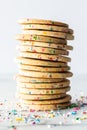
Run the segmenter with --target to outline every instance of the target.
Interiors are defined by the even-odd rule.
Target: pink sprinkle
[[[33,50],[33,52],[38,52],[35,50]]]
[[[35,112],[35,110],[34,109],[30,109],[30,112]]]
[[[85,112],[84,110],[83,114],[87,114],[86,110]]]
[[[3,105],[3,103],[0,103],[0,105]]]
[[[44,50],[46,49],[42,48],[42,52],[44,52]]]
[[[34,122],[32,122],[32,124],[37,124]]]
[[[72,109],[74,110],[72,111],[77,111],[81,108],[78,107],[76,107]]]

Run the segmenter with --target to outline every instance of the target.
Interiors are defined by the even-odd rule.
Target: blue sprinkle
[[[28,121],[28,118],[26,116],[25,118],[25,123],[29,122]]]
[[[13,109],[12,112],[14,115],[17,115],[17,110]]]
[[[84,107],[84,103],[80,105],[82,106],[80,107]]]
[[[70,114],[75,115],[78,113],[75,111],[74,111]]]
[[[38,123],[40,122],[40,119],[36,119],[35,122]]]

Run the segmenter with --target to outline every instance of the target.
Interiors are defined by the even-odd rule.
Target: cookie
[[[30,24],[26,24],[24,25],[23,23],[22,28],[24,30],[46,30],[50,31],[63,32],[73,34],[73,30],[68,28],[69,27],[64,27],[51,25],[47,25],[43,24],[44,25],[38,24],[34,24],[30,23],[32,24],[28,23]]]
[[[30,70],[44,72],[65,72],[71,69],[70,68],[69,66],[61,67],[54,67],[56,68],[50,67],[45,67],[35,66],[23,64],[18,64],[18,67],[19,69]]]
[[[43,47],[31,46],[21,45],[17,45],[17,49],[20,51],[29,52],[39,53],[48,54],[54,54],[52,55],[56,54],[67,55],[69,54],[69,51],[61,49],[55,49]]]
[[[26,34],[25,34],[19,34],[15,36],[17,37],[16,38],[17,40],[26,41],[36,41],[41,42],[54,43],[58,43],[56,44],[61,43],[66,43],[66,39],[61,39],[47,36],[43,36],[39,35],[41,36],[38,35]]]
[[[69,45],[66,45],[66,42],[65,44],[61,43],[60,44],[48,43],[41,42],[27,41],[21,41],[20,45],[30,46],[35,47],[33,46],[38,47],[45,47],[54,49],[58,49],[69,50],[73,50],[73,47]]]
[[[18,21],[20,24],[25,24],[23,25],[28,24],[32,24],[30,23],[35,24],[41,24],[44,25],[42,24],[49,25],[56,25],[64,27],[62,26],[67,27],[68,27],[68,24],[61,22],[49,20],[39,19],[32,19],[28,18],[26,19],[22,19]]]
[[[21,64],[32,65],[42,66],[46,66],[47,68],[47,66],[52,67],[63,67],[67,65],[68,64],[64,62],[52,61],[48,61],[35,59],[28,58],[22,57],[17,57],[16,59],[16,63],[17,62]]]
[[[17,90],[19,93],[28,94],[30,95],[31,93],[31,95],[34,94],[36,95],[41,94],[41,95],[46,94],[44,95],[48,94],[46,95],[51,94],[51,95],[54,94],[52,95],[57,94],[66,93],[66,92],[70,91],[70,87],[68,86],[69,87],[59,88],[53,89],[55,88],[49,89],[44,89],[46,88],[42,89],[43,88],[39,89],[41,88],[34,89],[36,88],[31,89],[33,88],[25,88],[17,86]]]
[[[53,89],[58,88],[63,88],[69,86],[70,86],[70,80],[65,79],[61,81],[58,80],[57,82],[51,82],[50,84],[50,78],[48,83],[40,82],[42,83],[39,82],[38,84],[37,82],[33,83],[26,83],[26,81],[21,79],[21,81],[17,79],[17,86],[25,88],[43,88],[47,89],[47,88],[51,89],[55,88]],[[44,80],[45,82],[45,79]]]
[[[71,72],[57,73],[52,73],[50,72],[46,73],[48,72],[43,72],[31,71],[23,70],[19,69],[19,74],[25,76],[33,77],[40,78],[65,78],[72,77],[73,74]]]
[[[30,105],[21,103],[23,104],[21,105],[27,106],[29,110],[30,111],[34,110],[35,111],[44,111],[57,110],[68,108],[71,104],[71,102],[68,102],[64,103],[60,103],[56,104],[44,105]]]
[[[50,100],[52,99],[48,100],[38,101],[26,100],[22,100],[22,102],[28,105],[45,105],[49,104],[47,105],[54,104],[65,103],[70,101],[71,100],[71,96],[69,95],[64,96],[66,97],[62,97],[55,100],[55,99]]]
[[[38,35],[41,36],[39,35],[43,36],[47,36],[52,37],[65,39],[69,40],[73,40],[74,38],[75,37],[71,34],[60,32],[49,31],[35,30],[23,30],[23,34],[27,35],[26,34],[34,35]]]
[[[63,95],[63,93],[59,94],[54,94],[56,95],[50,94],[51,95],[46,95],[42,94],[44,95],[38,95],[30,94],[18,93],[17,91],[16,96],[16,97],[24,100],[33,100],[37,101],[42,100],[43,102],[43,100],[56,99],[61,98],[66,96],[65,92]]]
[[[26,83],[35,83],[34,85],[35,86],[37,87],[37,85],[35,85],[36,83],[40,83],[40,84],[47,83],[55,83],[65,80],[63,78],[59,79],[60,78],[53,79],[39,78],[35,78],[27,76],[29,77],[26,76],[18,75],[16,77],[17,82]],[[42,86],[44,85],[40,85]],[[23,84],[22,83],[22,85],[23,85]],[[25,85],[25,84],[24,83],[24,85]],[[62,84],[61,85],[62,87]],[[46,85],[45,84],[45,86],[46,86]],[[63,84],[63,86],[64,86],[64,85]]]
[[[71,62],[71,58],[60,55],[53,55],[49,54],[51,55],[47,54],[37,53],[28,52],[24,52],[20,51],[19,54],[20,57],[30,58],[33,59],[37,59],[50,61],[54,61],[67,62]]]

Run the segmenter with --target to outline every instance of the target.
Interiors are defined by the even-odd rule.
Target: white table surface
[[[0,98],[9,99],[14,99],[16,90],[16,82],[17,81],[13,80],[13,75],[4,75],[2,76],[1,74],[0,78],[1,76],[0,81]],[[73,78],[71,78],[71,89],[70,93],[73,97],[74,94],[74,96],[80,94],[80,92],[83,92],[86,96],[87,94],[87,75],[85,74],[80,75],[74,74]],[[77,125],[73,126],[57,126],[52,128],[52,129],[56,130],[60,129],[58,130],[68,130],[79,129],[77,130],[87,129],[87,125]],[[38,130],[42,129],[40,130],[48,129],[48,127],[43,125],[39,126],[31,126],[24,128],[26,127],[21,127],[16,130],[29,130],[29,129],[31,130],[40,129]],[[5,128],[0,128],[0,130],[8,130]]]

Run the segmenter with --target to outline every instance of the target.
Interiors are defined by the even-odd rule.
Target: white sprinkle
[[[47,125],[48,128],[51,128],[51,125]]]

